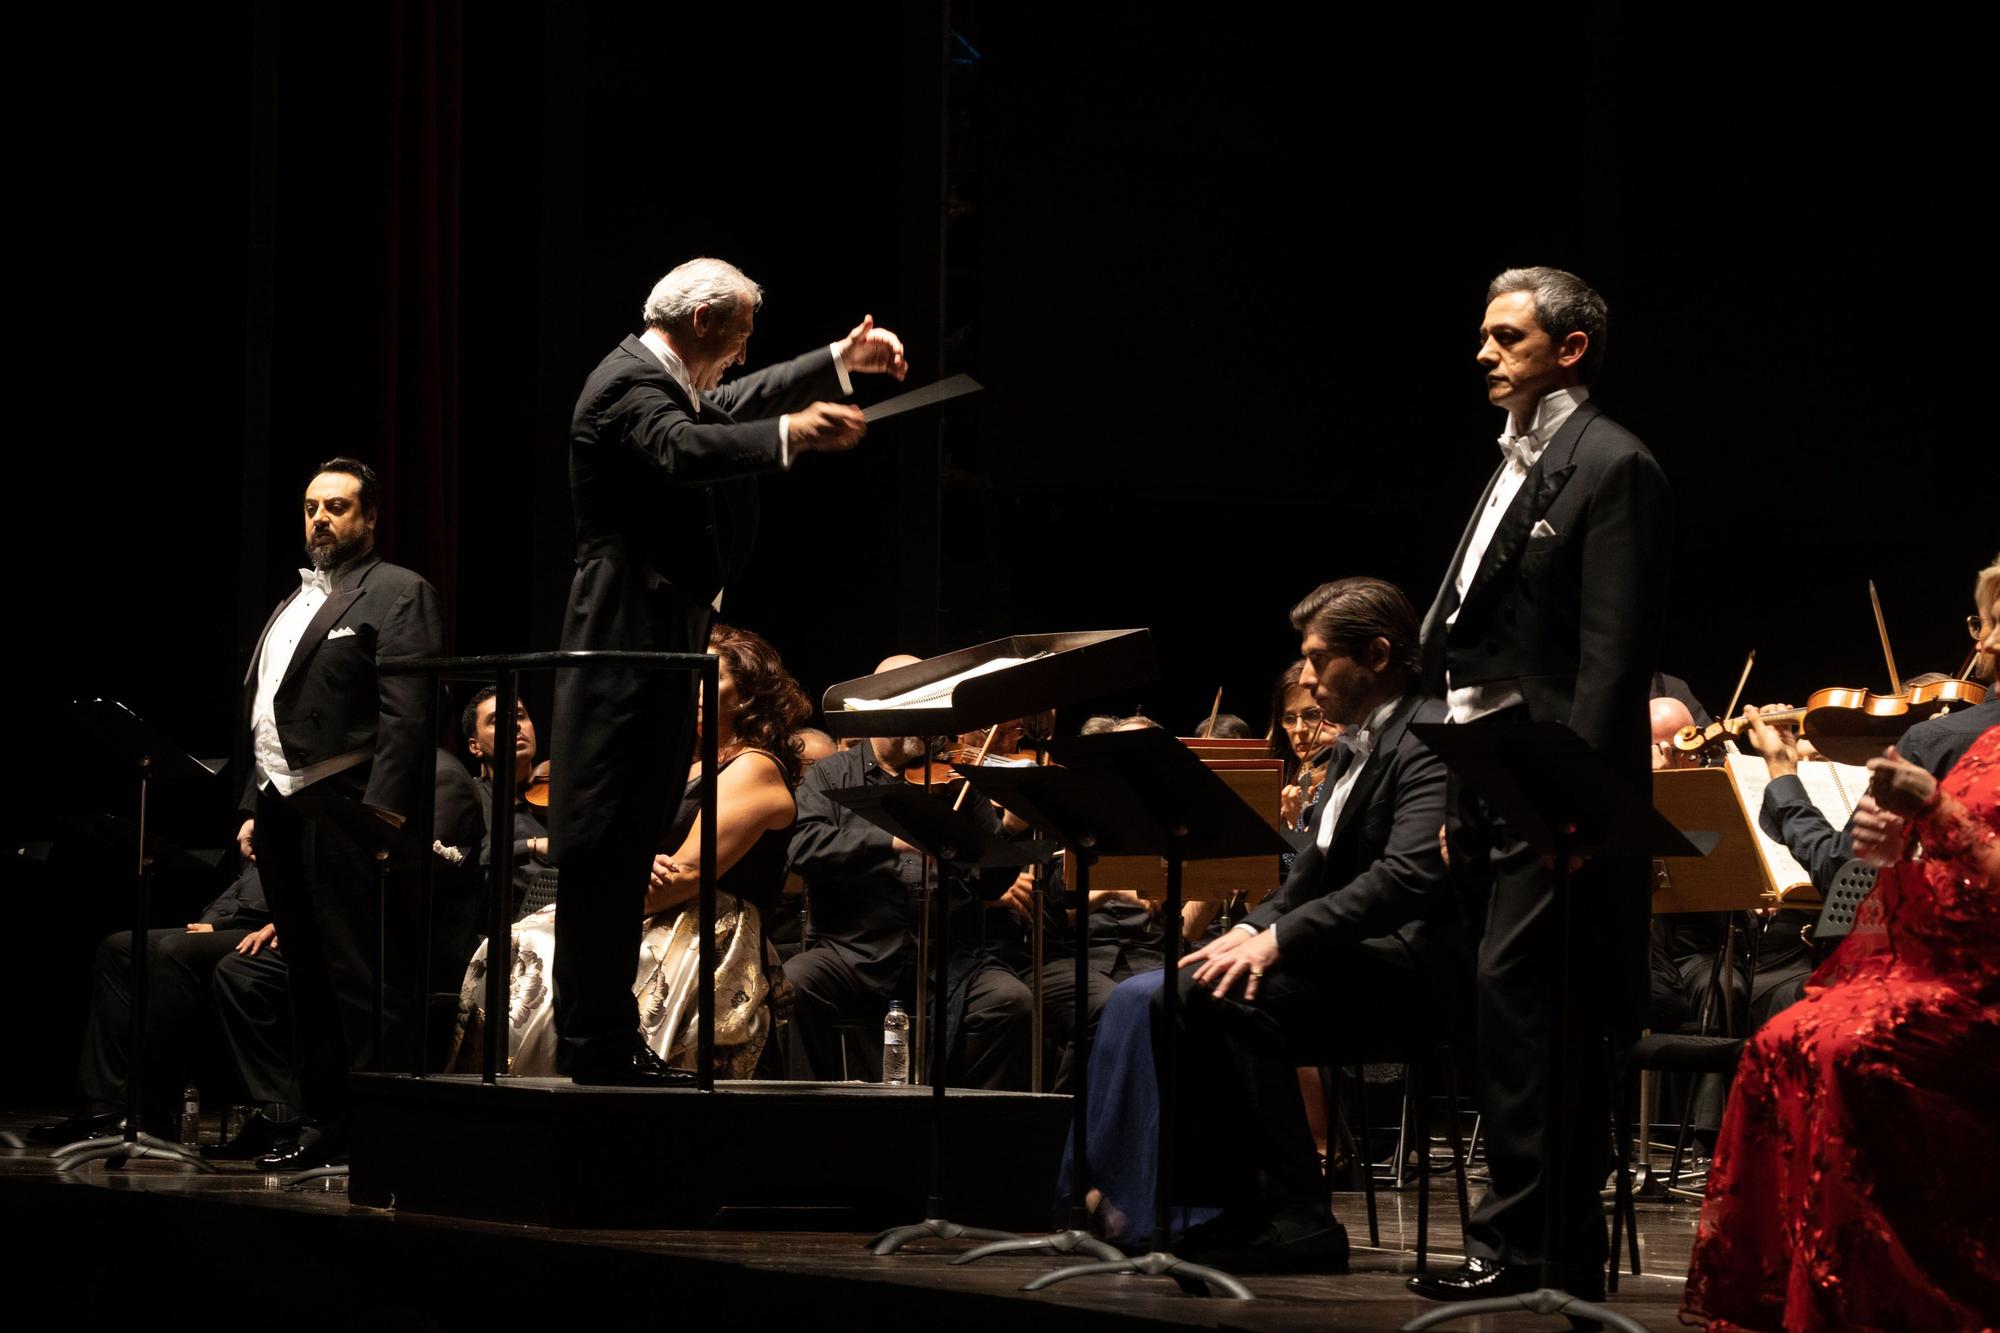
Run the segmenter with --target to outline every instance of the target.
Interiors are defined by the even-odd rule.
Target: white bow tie
[[[1507,460],[1525,471],[1531,468],[1536,460],[1540,445],[1535,436],[1531,433],[1522,435],[1506,434],[1498,438],[1498,446]]]
[[[316,590],[324,596],[330,596],[332,591],[330,580],[326,571],[315,568],[302,568],[298,570],[301,581],[302,590]]]

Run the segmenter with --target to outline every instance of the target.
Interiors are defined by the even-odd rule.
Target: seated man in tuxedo
[[[247,860],[231,883],[187,926],[148,931],[149,964],[143,1126],[160,1137],[175,1137],[181,1090],[193,1079],[216,1035],[211,1004],[219,969],[270,917],[256,866]],[[80,1111],[67,1119],[29,1130],[32,1142],[57,1144],[118,1131],[125,1115],[130,1003],[131,932],[118,932],[99,944],[92,974],[92,1006],[79,1066]],[[282,963],[276,963],[279,1005],[283,1004]]]
[[[1345,1271],[1348,1240],[1328,1208],[1328,1190],[1299,1094],[1298,1066],[1418,1055],[1468,1022],[1469,957],[1440,847],[1446,769],[1409,727],[1444,720],[1444,706],[1417,691],[1417,614],[1397,587],[1373,578],[1347,578],[1317,588],[1291,614],[1307,663],[1301,679],[1322,709],[1353,738],[1329,775],[1310,846],[1300,854],[1286,883],[1233,930],[1183,958],[1177,974],[1184,1034],[1163,1032],[1161,991],[1144,977],[1120,988],[1149,998],[1156,1041],[1179,1040],[1182,1053],[1180,1154],[1187,1197],[1224,1205],[1222,1215],[1186,1233],[1175,1252],[1229,1271]],[[1244,1150],[1220,1159],[1213,1145],[1234,1138]]]
[[[879,1023],[891,999],[909,1000],[915,987],[917,911],[924,859],[919,852],[826,795],[841,788],[905,782],[904,773],[926,761],[926,745],[919,737],[877,737],[816,762],[798,787],[788,870],[802,879],[810,898],[810,933],[804,947],[784,963],[785,977],[797,994],[791,1020],[793,1077],[829,1080],[843,1076],[841,1023]],[[983,897],[998,896],[1014,878],[1013,873],[945,871],[945,898],[952,911],[949,1079],[958,1086],[1020,1089],[1027,1085],[1031,1028],[1030,993],[1022,981],[990,956],[983,939]],[[847,1072],[869,1080],[880,1079],[879,1026],[862,1043],[863,1069]],[[985,802],[969,801],[965,809],[997,830],[999,819]],[[878,666],[877,673],[920,660],[894,656]]]

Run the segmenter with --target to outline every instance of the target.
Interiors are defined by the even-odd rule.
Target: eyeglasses
[[[1986,627],[1986,623],[1982,615],[1975,613],[1967,616],[1965,620],[1966,627],[1969,635],[1976,640],[1982,636]]]
[[[1285,712],[1280,715],[1281,726],[1288,729],[1300,724],[1316,726],[1324,720],[1325,715],[1322,709],[1315,707],[1296,712]]]

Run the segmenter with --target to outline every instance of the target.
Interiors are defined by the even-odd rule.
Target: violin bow
[[[1871,602],[1888,670],[1892,694],[1901,695],[1903,688],[1893,655],[1880,601],[1874,582],[1870,578],[1868,585]]]
[[[1754,647],[1749,653],[1729,704],[1722,716],[1725,721],[1734,717],[1755,661],[1756,651]]]
[[[990,727],[974,761],[974,766],[983,765],[999,731],[1001,724],[997,723]],[[952,806],[953,811],[961,810],[971,789],[969,781],[963,785]]]
[[[1219,686],[1217,690],[1204,734],[1208,738],[1213,739],[1214,728],[1219,717],[1220,706],[1223,698],[1224,687]]]

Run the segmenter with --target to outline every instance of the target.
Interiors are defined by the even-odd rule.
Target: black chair
[[[1403,1104],[1399,1119],[1394,1188],[1404,1188],[1405,1143],[1414,1143],[1420,1156],[1418,1170],[1417,1272],[1428,1272],[1428,1230],[1431,1177],[1435,1171],[1430,1152],[1431,1090],[1436,1075],[1441,1069],[1448,1101],[1447,1134],[1462,1230],[1469,1225],[1469,1196],[1465,1169],[1469,1155],[1459,1128],[1459,1082],[1455,1051],[1449,1044],[1442,1043],[1412,1059],[1405,1053],[1367,1063],[1403,1063],[1405,1071]],[[1330,1128],[1337,1131],[1350,1162],[1360,1176],[1365,1199],[1371,1246],[1380,1246],[1375,1171],[1348,1123],[1328,1070],[1321,1071],[1327,1095]],[[1370,1120],[1367,1111],[1367,1085],[1359,1063],[1346,1070],[1354,1077],[1364,1131]]]
[[[1733,1071],[1744,1044],[1743,1038],[1671,1034],[1648,1034],[1631,1043],[1613,1061],[1613,1096],[1616,1169],[1607,1289],[1615,1294],[1618,1283],[1618,1252],[1622,1234],[1629,1236],[1631,1273],[1636,1277],[1641,1273],[1629,1147],[1631,1140],[1623,1093],[1641,1072],[1687,1074],[1690,1087],[1685,1097],[1667,1182],[1669,1192],[1676,1190],[1683,1156],[1690,1137],[1695,1082],[1699,1076],[1709,1074],[1729,1075]]]

